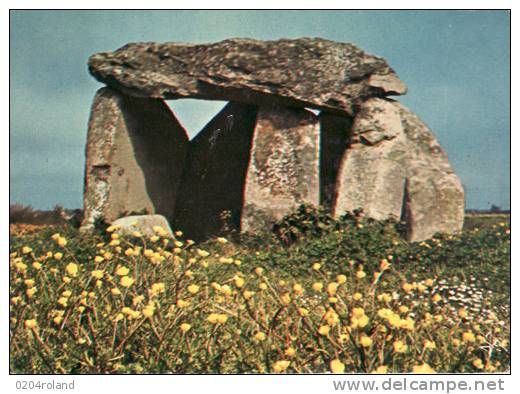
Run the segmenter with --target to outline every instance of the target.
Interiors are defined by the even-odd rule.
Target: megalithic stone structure
[[[366,216],[380,220],[391,218],[400,219],[403,202],[406,173],[406,138],[401,121],[398,109],[389,101],[377,98],[372,98],[363,103],[354,120],[351,132],[351,140],[349,148],[345,149],[337,180],[337,196],[334,210],[335,216],[361,208]]]
[[[165,215],[175,228],[180,228],[193,238],[202,239],[218,234],[224,227],[242,232],[264,230],[302,203],[325,206],[337,215],[360,208],[370,217],[377,219],[403,219],[407,222],[409,239],[414,241],[428,238],[438,231],[451,233],[461,230],[464,214],[464,195],[462,185],[450,165],[446,154],[426,125],[408,109],[388,96],[406,94],[406,87],[384,59],[366,53],[354,45],[315,38],[270,40],[232,39],[210,44],[131,43],[115,51],[93,54],[89,60],[89,70],[93,76],[110,87],[100,90],[95,98],[89,123],[84,202],[85,211],[84,228],[91,228],[96,217],[111,221],[130,213],[146,211]],[[191,142],[163,100],[190,98],[231,101]],[[307,108],[321,111],[318,117]]]
[[[179,193],[173,223],[174,228],[182,229],[188,237],[198,240],[221,232],[226,224],[234,229],[240,229],[240,219],[244,202],[244,185],[249,161],[252,136],[254,131],[258,107],[250,105],[237,103],[230,103],[217,114],[190,143]],[[227,219],[223,220],[223,215],[230,215]]]
[[[276,221],[302,204],[318,205],[320,197],[319,149],[320,145],[320,125],[318,117],[312,113],[302,109],[281,108],[276,107],[261,107],[258,112],[256,126],[254,131],[249,164],[245,182],[244,201],[241,222],[241,228],[244,232],[268,228]]]
[[[404,219],[407,223],[408,238],[414,241],[428,238],[437,232],[455,232],[461,229],[464,216],[464,195],[462,185],[450,166],[446,154],[427,126],[404,106],[392,100],[374,98],[366,101],[361,107],[354,120],[350,147],[345,151],[338,179],[338,194],[335,207],[336,216],[360,207],[367,216],[377,219]]]
[[[106,87],[97,91],[92,107],[89,123],[87,140],[84,194],[84,219],[82,223],[83,231],[92,228],[97,217],[111,222],[122,216],[137,212],[159,213],[172,220],[176,199],[188,143],[188,135],[162,100],[131,97]]]

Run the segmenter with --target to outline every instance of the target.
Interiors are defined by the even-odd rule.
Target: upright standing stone
[[[249,167],[247,172],[244,195],[244,205],[242,213],[241,228],[244,232],[268,229],[272,223],[278,220],[301,204],[309,204],[318,205],[320,200],[319,163],[320,127],[318,117],[306,110],[277,107],[261,107],[258,113],[256,126],[254,132]]]
[[[342,161],[337,182],[337,197],[334,211],[337,216],[361,208],[367,216],[379,220],[391,218],[400,219],[403,202],[406,173],[406,138],[400,118],[399,112],[392,102],[383,99],[375,98],[366,101],[361,107],[354,120],[350,147],[345,152]]]
[[[180,178],[188,143],[187,134],[162,100],[130,97],[109,88],[102,88],[96,94],[92,108],[88,129],[84,193],[84,219],[82,225],[83,230],[91,228],[98,217],[110,222],[134,212],[157,213],[172,218]]]
[[[242,210],[244,185],[250,154],[251,142],[257,114],[257,107],[238,103],[229,103],[220,113],[215,116],[191,142],[185,164],[182,183],[179,193],[173,224],[174,228],[183,230],[188,237],[197,240],[220,233],[226,225],[236,230],[240,230],[240,217]],[[223,215],[230,215],[227,219],[223,221]]]
[[[464,217],[464,194],[461,182],[450,166],[447,155],[427,126],[414,114],[400,103],[387,99],[372,98],[366,101],[361,107],[354,120],[352,131],[351,143],[344,155],[337,183],[336,215],[359,208],[369,217],[377,219],[404,219],[407,223],[407,238],[413,242],[431,237],[436,232],[454,233],[462,228]]]
[[[408,158],[407,169],[406,196],[403,207],[403,217],[407,223],[407,238],[413,241],[417,241],[429,238],[437,232],[452,233],[462,230],[464,218],[464,192],[462,184],[449,163],[447,155],[431,131],[418,117],[402,104],[395,102],[395,106],[399,111],[404,130],[408,141],[408,147],[407,154]]]

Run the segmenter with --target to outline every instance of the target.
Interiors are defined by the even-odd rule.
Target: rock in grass
[[[143,236],[161,235],[162,237],[173,238],[173,233],[167,219],[161,215],[135,215],[119,218],[110,224],[119,228],[115,231],[119,234],[125,234],[130,235],[136,232],[140,232]],[[162,232],[159,227],[163,230]],[[164,232],[164,234],[160,233]]]

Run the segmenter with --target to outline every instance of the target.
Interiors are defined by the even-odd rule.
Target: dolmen
[[[127,215],[147,213],[164,215],[174,229],[181,229],[192,239],[204,239],[221,233],[225,228],[243,232],[263,231],[302,204],[326,206],[336,217],[360,208],[367,217],[381,220],[390,218],[406,221],[408,239],[412,241],[427,239],[437,232],[454,233],[461,229],[464,217],[464,190],[444,151],[431,131],[414,113],[390,96],[404,95],[407,88],[384,59],[367,53],[352,44],[335,42],[319,38],[301,38],[264,41],[249,39],[230,39],[211,44],[131,43],[113,52],[96,53],[89,58],[89,72],[104,85],[95,95],[88,126],[84,194],[84,230],[92,229],[97,218],[110,222]],[[183,99],[224,100],[229,102],[192,140],[165,101]],[[175,110],[175,100],[170,105]]]

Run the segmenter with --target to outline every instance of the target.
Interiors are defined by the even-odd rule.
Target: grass
[[[178,232],[173,240],[165,238],[161,228],[154,237],[120,237],[113,229],[85,238],[70,226],[49,226],[37,231],[12,227],[10,247],[10,370],[14,373],[192,373],[434,372],[492,372],[509,370],[510,230],[508,221],[479,224],[456,235],[439,235],[418,244],[403,240],[399,223],[371,221],[354,214],[335,220],[320,210],[303,207],[277,224],[271,232],[240,237],[234,234],[196,245]]]

